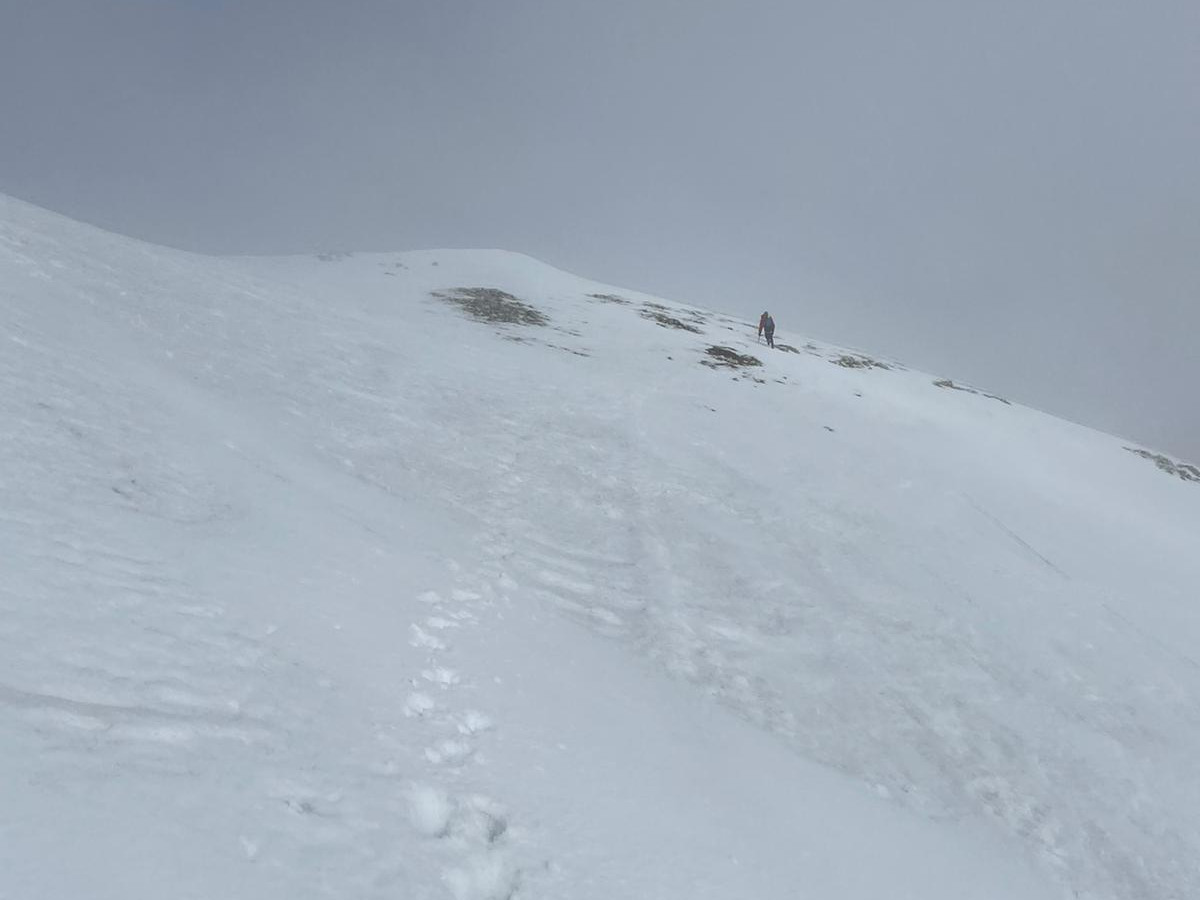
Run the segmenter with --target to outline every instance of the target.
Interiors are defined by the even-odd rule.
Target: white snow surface
[[[664,898],[1081,898],[1115,900],[1200,898],[1200,486],[1168,475],[1111,437],[979,394],[940,388],[919,371],[834,365],[848,351],[796,337],[785,320],[776,338],[798,352],[758,345],[750,323],[767,301],[730,297],[745,321],[585,281],[511,252],[447,251],[278,259],[210,259],[139,243],[0,198],[0,899],[452,898],[456,900]],[[434,293],[477,287],[503,289],[549,317],[545,326],[479,322]],[[760,358],[749,370],[702,367],[711,344]],[[695,330],[660,326],[657,313]]]

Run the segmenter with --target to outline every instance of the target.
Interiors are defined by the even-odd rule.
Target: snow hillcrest
[[[136,242],[0,196],[0,896],[3,900],[196,898],[469,900],[798,898],[1163,900],[1200,897],[1200,474],[1196,467],[877,356],[809,341],[781,319],[774,351],[756,341],[751,308],[740,319],[581,279],[520,255],[491,250],[212,259]]]

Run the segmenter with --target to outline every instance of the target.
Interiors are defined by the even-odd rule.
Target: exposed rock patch
[[[1007,405],[1011,405],[1010,401],[997,395],[989,394],[967,386],[957,384],[949,379],[941,379],[933,382],[935,386],[945,389],[950,389],[984,397],[998,401]]]
[[[858,354],[844,354],[830,361],[835,364],[846,368],[861,369],[867,369],[876,368],[886,370],[890,370],[892,366],[869,357]]]
[[[1166,456],[1142,449],[1130,447],[1124,447],[1130,452],[1153,461],[1160,470],[1186,481],[1200,482],[1200,470],[1197,466],[1173,460]]]
[[[714,368],[741,368],[762,366],[762,362],[754,356],[741,354],[729,347],[716,345],[708,347],[705,351],[709,358],[701,360],[701,364]]]
[[[469,316],[479,321],[502,324],[510,324],[530,326],[546,326],[550,324],[550,318],[535,307],[499,289],[475,287],[471,288],[459,288],[446,292],[433,292],[435,298],[458,307]]]
[[[672,328],[698,334],[703,332],[696,326],[669,315],[656,304],[652,305],[646,304],[651,308],[646,308],[641,311],[642,317],[655,322],[661,327]]]

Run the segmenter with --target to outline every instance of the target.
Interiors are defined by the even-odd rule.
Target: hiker
[[[773,339],[775,328],[775,324],[773,319],[768,312],[764,311],[760,319],[758,330],[759,337],[765,336],[768,347],[774,348],[774,343]]]

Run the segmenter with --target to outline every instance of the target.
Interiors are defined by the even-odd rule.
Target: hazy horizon
[[[822,5],[696,2],[348,3],[212,0],[18,3],[0,0],[0,76],[16,89],[1,94],[0,191],[123,234],[211,254],[493,246],[523,252],[578,274],[749,317],[770,307],[781,330],[868,349],[1192,460],[1200,456],[1200,424],[1192,387],[1200,382],[1200,164],[1200,6],[1185,2],[968,5],[946,2]]]

